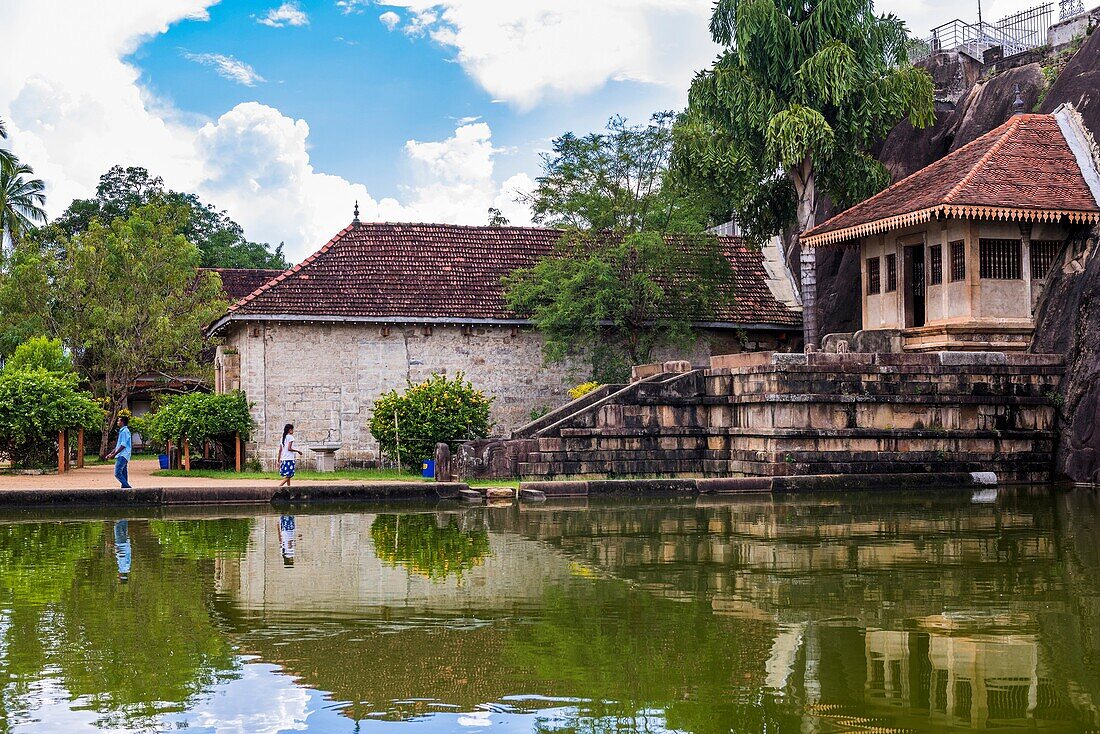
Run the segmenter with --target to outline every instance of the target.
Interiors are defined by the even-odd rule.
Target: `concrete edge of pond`
[[[659,494],[738,494],[800,492],[981,487],[995,486],[998,482],[993,474],[982,472],[963,473],[935,473],[810,475],[779,477],[652,478],[644,479],[588,479],[521,482],[519,496],[523,500],[526,496],[548,498],[605,495]]]
[[[391,481],[384,482],[335,483],[322,485],[306,485],[283,488],[275,486],[240,486],[229,483],[220,486],[184,487],[144,487],[125,490],[113,488],[0,489],[0,507],[128,506],[141,507],[169,505],[267,504],[305,503],[319,501],[418,500],[455,499],[460,491],[469,487],[464,483],[452,482],[428,483]]]
[[[426,482],[380,481],[302,485],[292,487],[223,485],[196,487],[90,488],[0,489],[0,508],[101,506],[146,507],[184,505],[298,504],[316,502],[354,502],[388,500],[485,500],[490,488],[472,488],[464,482]],[[519,492],[510,491],[510,495],[526,502],[568,497],[662,495],[718,495],[796,492],[946,488],[994,486],[997,478],[989,473],[966,473],[877,474],[871,475],[815,475],[780,477],[648,478],[628,479],[600,479],[521,482]]]

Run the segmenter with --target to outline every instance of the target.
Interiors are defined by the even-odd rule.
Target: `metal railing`
[[[1059,5],[1059,17],[1062,20],[1084,13],[1085,10],[1083,0],[1060,0]]]
[[[990,23],[982,21],[971,23],[956,19],[935,27],[927,38],[911,41],[909,56],[912,62],[920,61],[940,51],[955,51],[964,53],[981,62],[985,63],[985,53],[992,48],[1000,47],[1004,58],[1044,45],[1047,39],[1047,31],[1053,21],[1054,3],[1046,3]],[[1064,2],[1072,2],[1075,0],[1060,0]]]

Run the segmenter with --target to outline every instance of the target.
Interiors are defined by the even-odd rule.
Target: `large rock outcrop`
[[[1066,372],[1060,388],[1057,428],[1056,473],[1080,482],[1100,482],[1100,243],[1100,228],[1095,228],[1083,238],[1071,241],[1063,267],[1052,273],[1039,305],[1032,351],[1042,353],[1061,353],[1066,357]]]
[[[1050,88],[1040,107],[1041,112],[1053,112],[1061,103],[1069,102],[1075,106],[1094,136],[1100,136],[1100,32],[1093,32],[1086,39],[1079,50],[1068,62]]]

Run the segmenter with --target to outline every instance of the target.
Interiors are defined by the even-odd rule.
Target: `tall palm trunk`
[[[804,349],[809,350],[817,347],[819,338],[818,327],[816,269],[816,253],[814,249],[802,246],[801,239],[802,235],[816,224],[816,200],[815,169],[812,159],[808,155],[799,165],[791,170],[790,174],[797,196],[797,215],[798,237],[796,241],[800,252],[799,258],[803,316]]]

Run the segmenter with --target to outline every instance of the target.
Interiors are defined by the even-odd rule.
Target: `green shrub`
[[[399,454],[402,465],[413,467],[418,466],[423,459],[433,457],[436,443],[448,443],[454,452],[462,441],[488,437],[490,426],[489,417],[492,399],[475,389],[459,372],[453,380],[448,380],[445,375],[434,374],[425,382],[417,384],[409,383],[407,389],[401,394],[394,390],[382,395],[375,403],[370,423],[370,430],[385,455],[396,460]]]
[[[99,403],[90,394],[78,390],[76,374],[61,375],[39,368],[0,372],[0,452],[10,456],[14,465],[29,467],[48,467],[56,461],[57,437],[60,430],[80,428],[97,431],[103,425],[104,413]]]
[[[74,372],[73,362],[59,340],[42,337],[34,337],[18,345],[14,352],[4,365],[4,372],[10,372],[28,370],[44,369],[48,372],[58,374],[69,374]]]
[[[190,393],[175,396],[163,403],[157,411],[134,421],[133,428],[146,438],[162,445],[169,441],[177,441],[186,438],[194,445],[208,439],[228,438],[239,431],[242,441],[247,440],[254,427],[246,397],[241,391],[224,394]]]

